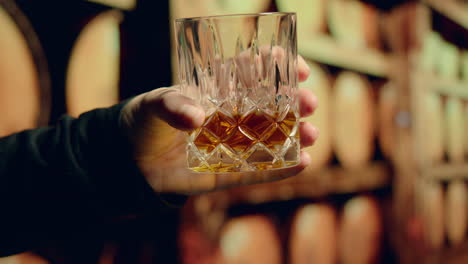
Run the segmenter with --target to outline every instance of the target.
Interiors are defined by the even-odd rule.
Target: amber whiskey
[[[242,115],[237,114],[231,115],[218,111],[206,117],[205,121],[202,127],[190,133],[190,139],[199,151],[199,155],[206,157],[204,165],[191,168],[196,171],[230,171],[237,166],[253,166],[257,169],[265,169],[283,167],[289,162],[283,158],[278,158],[279,153],[284,152],[285,144],[289,137],[298,140],[297,126],[298,118],[294,112],[268,114],[257,109]],[[211,153],[216,150],[223,153]]]

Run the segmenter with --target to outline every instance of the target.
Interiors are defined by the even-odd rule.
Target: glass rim
[[[193,17],[179,18],[175,19],[175,22],[185,22],[202,20],[213,19],[231,18],[236,17],[252,17],[269,16],[273,15],[274,16],[279,16],[296,15],[296,12],[261,12],[259,13],[247,13],[231,14],[219,15],[201,16]]]

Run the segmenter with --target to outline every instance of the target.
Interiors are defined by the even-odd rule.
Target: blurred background
[[[244,187],[192,197],[183,207],[167,207],[164,212],[150,212],[146,215],[121,220],[102,228],[77,233],[63,234],[32,251],[0,259],[0,264],[136,263],[140,264],[161,263],[207,264],[228,263],[321,263],[364,264],[381,263],[468,263],[468,190],[466,184],[468,177],[468,2],[460,0],[377,1],[365,0],[68,0],[0,0],[0,136],[29,128],[53,124],[64,114],[75,116],[90,109],[109,106],[136,94],[177,83],[177,71],[172,28],[174,18],[213,15],[279,11],[298,12],[298,51],[309,63],[312,75],[300,86],[313,90],[319,99],[319,108],[309,120],[320,129],[320,137],[314,146],[307,149],[314,163],[297,177],[273,183]]]

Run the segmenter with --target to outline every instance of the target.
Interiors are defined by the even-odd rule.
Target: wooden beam
[[[300,39],[298,43],[298,52],[304,57],[318,62],[356,71],[379,77],[387,77],[389,74],[389,56],[376,50],[362,48],[362,49],[354,48],[339,44],[331,37],[324,35],[316,35]]]
[[[442,95],[451,96],[463,99],[468,99],[468,83],[453,79],[443,78],[435,76],[433,73],[425,73],[421,72],[414,74],[418,74],[419,78],[425,82],[425,86],[431,90],[436,92]]]
[[[425,177],[437,180],[446,181],[444,180],[463,179],[468,179],[468,164],[454,164],[446,163],[448,164],[443,164],[423,169],[422,173],[423,177]]]
[[[384,188],[390,185],[391,176],[389,166],[384,162],[376,162],[370,164],[363,168],[352,170],[345,169],[337,166],[324,169],[320,171],[305,171],[298,176],[275,182],[238,187],[233,189],[206,194],[201,196],[217,204],[217,207],[221,207],[226,208],[234,204],[245,203],[256,204],[274,201],[288,200],[298,198],[316,198],[336,194],[342,194],[369,191]]]
[[[468,6],[459,4],[453,0],[424,0],[422,1],[439,13],[440,13],[466,29],[468,29]]]

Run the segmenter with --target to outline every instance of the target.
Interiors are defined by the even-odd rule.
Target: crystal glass
[[[217,16],[177,19],[175,23],[175,29],[178,59],[180,87],[182,93],[193,99],[204,108],[207,116],[202,127],[187,134],[187,154],[188,168],[198,172],[233,172],[263,170],[290,167],[299,164],[299,134],[298,129],[299,117],[297,91],[297,66],[296,17],[294,13],[284,12]]]

